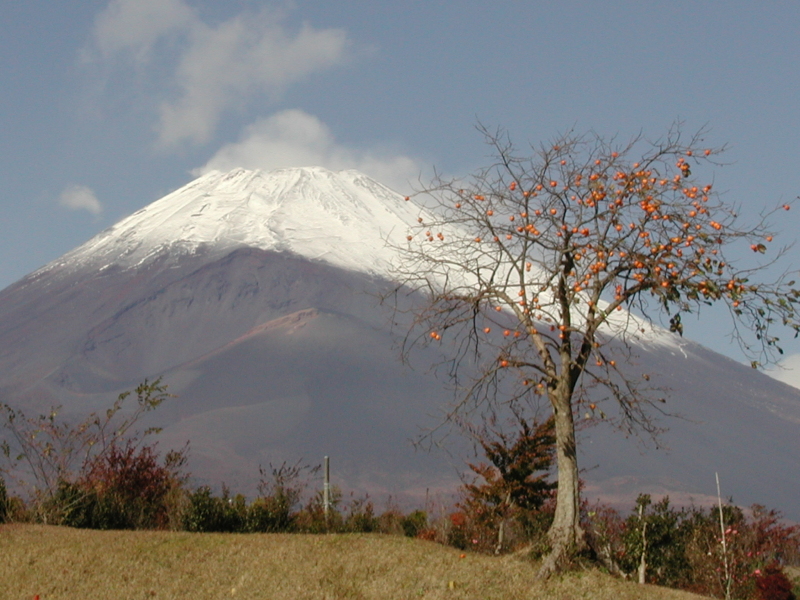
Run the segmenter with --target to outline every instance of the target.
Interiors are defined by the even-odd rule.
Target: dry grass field
[[[433,543],[403,537],[368,534],[334,535],[264,534],[198,534],[178,532],[94,531],[34,525],[0,525],[0,599],[41,599],[191,599],[254,598],[285,599],[489,599],[564,600],[584,598],[603,600],[663,599],[670,600],[701,598],[689,593],[620,581],[595,570],[574,572],[543,583],[534,579],[536,565],[524,559],[510,556],[498,558],[474,554],[461,555],[460,551]]]

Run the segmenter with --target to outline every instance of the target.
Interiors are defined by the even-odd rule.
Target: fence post
[[[715,473],[718,497],[718,505],[720,525],[724,564],[725,575],[726,579],[725,598],[726,600],[730,600],[730,593],[732,578],[730,573],[728,560],[726,538],[726,532],[723,514],[723,509],[721,501],[721,496],[718,472]]]
[[[330,469],[329,456],[324,456],[324,475],[323,498],[324,517],[327,526],[329,520],[330,504]]]

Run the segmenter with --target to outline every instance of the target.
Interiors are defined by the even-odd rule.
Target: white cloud
[[[766,373],[775,379],[800,389],[800,354],[793,354],[787,356],[780,361],[777,368],[767,370]]]
[[[145,62],[150,59],[151,52],[156,43],[165,36],[178,32],[190,30],[200,25],[199,21],[194,11],[181,0],[112,0],[105,9],[96,17],[94,31],[94,40],[96,47],[103,59],[110,59],[118,52],[129,51],[138,62]]]
[[[202,167],[193,172],[198,175],[213,169],[227,171],[238,167],[269,170],[288,167],[311,166],[320,166],[333,170],[355,169],[361,171],[397,191],[407,191],[410,187],[409,182],[416,180],[420,173],[420,163],[407,156],[381,152],[356,150],[337,143],[330,129],[316,117],[300,110],[282,111],[253,123],[244,130],[239,141],[225,145]]]
[[[118,57],[130,57],[142,68],[153,64],[154,49],[160,42],[171,41],[177,53],[174,66],[167,69],[170,79],[161,89],[170,90],[159,102],[158,144],[166,149],[187,142],[205,144],[213,134],[222,114],[228,110],[240,108],[255,96],[262,95],[273,98],[289,85],[305,78],[315,72],[343,63],[347,56],[348,41],[345,33],[338,29],[316,29],[306,24],[296,32],[289,32],[276,15],[266,12],[236,16],[215,26],[204,23],[194,9],[181,0],[113,0],[97,18],[94,31],[94,47],[101,60],[109,62]],[[164,64],[154,64],[153,72],[164,72]]]
[[[69,185],[61,194],[59,198],[59,204],[71,210],[85,210],[94,215],[99,215],[102,211],[102,206],[95,194],[91,189],[85,186],[77,185]]]

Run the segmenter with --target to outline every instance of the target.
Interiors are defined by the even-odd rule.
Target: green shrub
[[[208,486],[203,486],[188,494],[188,502],[183,514],[183,528],[188,531],[195,532],[216,532],[235,533],[247,531],[249,521],[248,508],[244,496],[238,495],[231,497],[228,488],[223,485],[223,492],[221,497],[215,497]]]
[[[245,497],[241,493],[231,497],[230,492],[226,486],[223,486],[223,494],[221,500],[222,509],[221,513],[222,517],[219,532],[239,533],[247,531],[248,515],[248,508]]]
[[[280,497],[270,496],[265,498],[257,498],[249,507],[247,511],[246,528],[249,532],[273,533],[278,532],[288,532],[292,526],[292,516],[286,501]]]
[[[635,508],[624,524],[622,539],[624,551],[620,557],[620,565],[624,572],[637,573],[643,553],[645,550],[646,582],[671,587],[685,586],[691,578],[690,566],[686,556],[686,544],[689,526],[685,521],[685,513],[670,506],[669,500],[666,496],[653,505],[649,494],[641,494],[637,499]]]
[[[48,501],[43,504],[43,509],[51,521],[60,525],[79,528],[93,528],[93,517],[98,500],[95,494],[82,488],[76,484],[62,480],[59,484],[55,495]]]
[[[201,532],[218,531],[222,519],[221,512],[221,507],[217,499],[213,497],[210,487],[203,486],[189,493],[188,498],[188,503],[183,515],[183,528],[188,531],[193,532]]]
[[[379,527],[379,522],[374,513],[374,506],[367,496],[364,498],[354,498],[348,503],[343,523],[343,530],[347,532],[356,533],[369,533],[378,531]]]
[[[259,497],[251,507],[251,531],[288,531],[298,529],[298,514],[296,510],[299,505],[304,491],[308,485],[308,477],[315,475],[322,466],[303,465],[302,459],[293,465],[284,462],[276,467],[271,464],[269,471],[259,466],[260,479],[258,486]],[[317,529],[313,518],[306,514],[299,518],[301,528]]]
[[[529,556],[539,559],[550,551],[550,543],[548,532],[555,516],[555,497],[551,496],[545,503],[535,510],[520,510],[515,515],[515,521],[520,527],[518,544],[523,544],[531,550]],[[512,536],[510,541],[514,541]]]
[[[343,531],[343,518],[338,508],[341,502],[341,492],[338,487],[332,486],[330,492],[330,500],[329,510],[326,517],[324,508],[323,493],[319,490],[294,517],[294,530],[303,533],[330,533]]]
[[[428,521],[428,517],[426,512],[421,510],[415,510],[402,518],[401,523],[404,535],[408,537],[416,537],[427,527]]]

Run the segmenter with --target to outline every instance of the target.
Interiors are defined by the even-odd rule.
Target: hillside
[[[191,598],[195,600],[227,598],[316,599],[439,599],[482,598],[487,600],[592,598],[598,600],[633,600],[645,597],[656,600],[685,600],[702,597],[680,591],[625,582],[593,570],[571,573],[544,583],[534,579],[535,565],[523,559],[512,557],[495,558],[468,553],[463,559],[458,550],[410,538],[369,534],[339,535],[246,535],[157,532],[103,532],[41,526],[0,525],[0,599],[34,598],[51,599]]]

